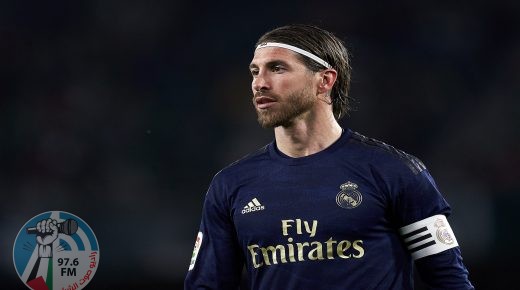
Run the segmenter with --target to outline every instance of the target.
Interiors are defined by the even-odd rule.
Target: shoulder
[[[367,174],[373,178],[381,191],[385,193],[393,202],[402,201],[411,201],[410,204],[419,204],[415,200],[422,199],[432,202],[430,204],[442,204],[439,208],[444,207],[444,201],[432,177],[423,162],[416,157],[403,151],[376,139],[367,137],[356,132],[352,132],[349,142],[351,150],[356,153],[351,155],[365,156],[363,160],[359,160],[356,165],[363,168]]]
[[[348,142],[352,149],[356,150],[360,156],[364,156],[364,158],[368,158],[368,162],[373,165],[396,168],[402,167],[416,175],[427,169],[421,160],[414,156],[392,146],[382,141],[372,138],[367,137],[355,131],[351,131],[351,135]]]
[[[261,167],[262,160],[267,160],[268,151],[268,145],[267,145],[233,162],[215,174],[212,180],[206,195],[206,200],[216,205],[220,208],[230,208],[233,201],[236,197],[236,190],[240,185],[245,183],[260,172],[259,167]]]
[[[232,182],[240,178],[250,175],[251,173],[258,172],[258,168],[260,168],[264,162],[269,160],[268,148],[273,143],[269,143],[253,152],[231,163],[219,171],[214,177],[214,181],[227,182]]]

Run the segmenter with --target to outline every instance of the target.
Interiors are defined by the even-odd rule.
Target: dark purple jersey
[[[379,141],[346,130],[339,140],[324,150],[306,157],[291,158],[278,151],[275,142],[225,168],[214,177],[205,199],[200,230],[185,283],[185,289],[238,289],[242,270],[245,264],[251,289],[313,289],[413,289],[413,264],[414,260],[424,282],[432,288],[457,289],[472,289],[455,237],[445,217],[450,214],[450,207],[439,191],[424,165],[416,158]]]

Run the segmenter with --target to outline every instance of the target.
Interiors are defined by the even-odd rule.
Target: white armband
[[[439,253],[458,246],[458,244],[454,234],[445,216],[443,215],[436,215],[431,217],[424,219],[403,227],[399,229],[399,232],[405,243],[405,244],[414,260],[427,256]]]

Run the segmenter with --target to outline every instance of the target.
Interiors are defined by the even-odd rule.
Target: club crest
[[[362,194],[357,189],[358,185],[350,181],[348,181],[340,186],[341,191],[337,194],[336,199],[337,204],[341,207],[347,209],[352,209],[357,207],[361,204],[362,200]]]
[[[435,221],[434,226],[436,229],[437,227],[436,234],[438,240],[445,244],[449,245],[454,243],[454,239],[452,237],[449,229],[445,226],[443,220],[439,219]]]

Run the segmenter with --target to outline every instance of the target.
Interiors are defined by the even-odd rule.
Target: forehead
[[[289,63],[295,63],[295,62],[303,64],[298,57],[297,53],[290,50],[284,48],[274,47],[264,47],[266,48],[257,49],[254,54],[253,58],[250,65],[256,66],[260,66],[267,63],[274,61],[283,61]]]

